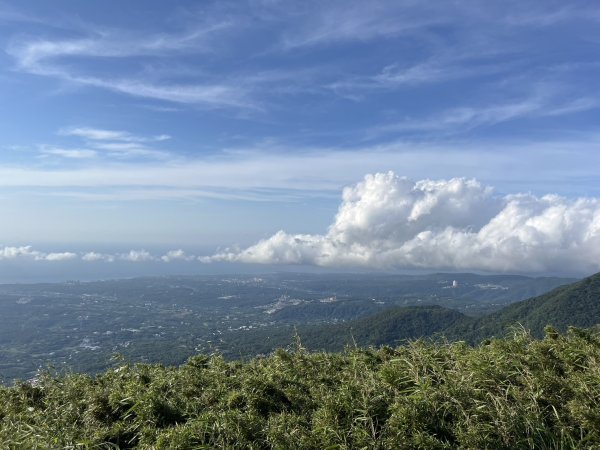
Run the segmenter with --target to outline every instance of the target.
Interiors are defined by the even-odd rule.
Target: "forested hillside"
[[[590,448],[600,446],[600,333],[574,329],[563,335],[550,331],[542,341],[523,333],[472,348],[463,343],[435,344],[418,341],[402,347],[373,350],[350,349],[342,353],[309,353],[299,346],[246,362],[226,362],[219,356],[194,356],[182,367],[119,364],[96,377],[75,374],[66,376],[42,375],[33,383],[21,383],[9,388],[0,388],[0,440],[4,448],[140,448],[171,449],[228,448],[248,449],[293,448],[318,449],[374,448],[386,449],[479,448],[507,449],[530,448]]]
[[[357,346],[362,347],[388,345],[394,346],[407,340],[438,335],[455,326],[469,324],[474,320],[455,310],[432,305],[431,306],[390,308],[374,315],[340,324],[310,325],[294,327],[288,326],[269,329],[261,329],[232,334],[224,338],[224,347],[221,351],[225,356],[233,358],[242,358],[258,354],[267,354],[280,347],[288,345],[297,334],[303,345],[311,350],[323,351],[341,351],[347,346]]]
[[[600,274],[596,274],[578,282],[557,288],[547,293],[537,297],[512,304],[494,313],[476,320],[464,322],[448,329],[445,333],[451,339],[465,339],[471,342],[477,342],[482,339],[492,336],[502,336],[508,327],[517,323],[531,331],[533,335],[538,337],[542,336],[544,327],[550,325],[563,332],[568,326],[589,327],[600,323]]]
[[[348,345],[364,346],[375,345],[396,345],[408,339],[431,338],[459,341],[464,340],[471,344],[476,344],[486,338],[504,336],[511,327],[519,326],[531,331],[534,336],[541,337],[545,326],[550,325],[563,332],[568,326],[589,327],[600,323],[600,273],[574,283],[559,287],[543,295],[511,304],[492,314],[477,318],[467,316],[455,310],[434,305],[390,308],[368,317],[334,325],[318,325],[256,330],[232,334],[224,338],[224,354],[231,357],[245,357],[259,353],[269,353],[274,349],[289,344],[295,332],[310,350],[338,351]]]

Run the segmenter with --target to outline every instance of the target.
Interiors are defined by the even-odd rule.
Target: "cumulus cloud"
[[[149,252],[145,250],[131,250],[130,252],[119,255],[119,258],[126,261],[137,262],[142,262],[155,261],[156,257]]]
[[[178,261],[191,261],[195,259],[195,256],[187,255],[181,248],[176,250],[172,250],[161,256],[161,260],[165,262]]]
[[[41,255],[38,259],[50,261],[63,261],[76,259],[79,256],[75,253],[71,252],[58,252],[54,253],[50,253]]]
[[[34,250],[32,246],[0,246],[0,260],[27,259],[37,261],[56,262],[74,260],[78,260],[86,262],[113,262],[118,260],[135,263],[148,262],[157,262],[168,263],[176,261],[184,261],[188,262],[198,260],[195,256],[187,254],[184,250],[180,249],[167,251],[165,254],[159,257],[146,250],[131,250],[126,253],[104,253],[93,251],[78,253],[68,251],[52,252],[45,252]]]
[[[0,248],[0,260],[11,259],[22,257],[35,257],[40,253],[33,250],[31,246],[5,246]]]
[[[75,253],[71,252],[53,252],[47,253],[35,250],[30,246],[5,246],[0,248],[0,260],[7,260],[21,258],[29,258],[38,261],[63,261],[75,259],[79,256]]]
[[[114,257],[113,255],[100,253],[91,251],[93,252],[88,252],[82,255],[81,259],[84,261],[91,262],[100,261],[113,262],[115,258]]]
[[[492,188],[472,179],[430,180],[412,181],[389,172],[369,175],[354,186],[344,189],[341,204],[334,221],[324,235],[278,233],[245,249],[227,250],[201,260],[205,262],[216,261],[274,264],[306,264],[322,266],[360,266],[372,268],[405,268],[540,272],[549,271],[587,273],[600,270],[600,198],[569,199],[554,195],[537,196],[526,194],[502,196],[495,194]]]

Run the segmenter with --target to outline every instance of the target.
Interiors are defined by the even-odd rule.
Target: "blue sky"
[[[593,249],[576,268],[579,273],[597,270],[599,171],[600,7],[593,1],[469,1],[447,2],[392,1],[294,2],[268,0],[202,2],[182,1],[0,1],[0,197],[3,211],[0,223],[0,266],[30,260],[52,263],[77,260],[95,264],[125,261],[184,262],[200,266],[222,262],[389,268],[462,269],[557,271],[582,247]],[[458,261],[440,256],[439,247],[414,246],[413,238],[424,232],[438,234],[447,229],[479,232],[505,211],[514,195],[534,198],[520,229],[498,238],[510,248],[544,248],[526,257],[527,268],[513,262],[494,263],[480,258],[491,250],[478,240],[483,250]],[[404,176],[412,180],[412,190],[398,201],[420,205],[419,194],[451,202],[450,214],[464,214],[466,198],[448,196],[452,178],[477,179],[482,192],[494,188],[485,204],[498,205],[485,219],[469,216],[458,225],[442,219],[427,222],[399,241],[391,235],[371,236],[372,229],[409,229],[416,216],[391,217],[380,210]],[[347,242],[331,230],[341,230],[342,212],[354,200],[342,198],[343,188],[356,190],[362,209],[352,220],[369,214],[369,230]],[[282,250],[276,236],[280,229],[291,242],[309,242],[321,257],[293,246]],[[360,255],[373,251],[369,258],[333,254],[321,246],[361,246]],[[544,224],[558,207],[569,220],[556,233]],[[366,205],[373,185],[382,194]],[[446,180],[449,184],[425,185],[419,180]],[[495,262],[509,250],[493,248]],[[386,251],[394,251],[394,257],[379,258]]]

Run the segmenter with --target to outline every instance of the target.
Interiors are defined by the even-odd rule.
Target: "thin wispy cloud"
[[[83,149],[77,148],[58,148],[42,144],[41,156],[53,156],[74,159],[87,159],[101,156],[105,158],[122,159],[140,158],[145,159],[159,159],[164,160],[172,158],[172,153],[154,148],[150,145],[170,140],[170,136],[166,134],[151,136],[139,136],[122,130],[110,130],[87,127],[72,127],[59,130],[58,135],[63,136],[74,137],[83,140],[87,148]]]
[[[246,189],[234,189],[223,187],[215,187],[211,189],[201,188],[163,188],[145,185],[134,189],[112,188],[104,188],[100,193],[93,187],[69,187],[54,191],[45,190],[41,195],[51,197],[61,197],[81,200],[87,202],[136,202],[145,201],[150,202],[160,200],[177,200],[194,202],[200,200],[213,200],[255,202],[296,202],[305,201],[308,195],[307,193],[299,193],[289,192],[285,189],[268,191],[262,190],[250,191]],[[318,197],[326,197],[326,193],[319,193]],[[162,183],[170,184],[162,179]]]
[[[528,5],[521,5],[520,9],[513,10],[508,13],[505,20],[508,25],[515,26],[530,26],[545,27],[566,22],[579,21],[594,22],[600,20],[600,13],[596,7],[592,4],[583,5],[565,4],[561,3],[558,8],[549,10],[545,8],[544,4],[542,8],[528,7]]]
[[[547,22],[549,26],[573,15],[575,8],[503,8],[493,4],[486,11],[473,2],[451,5],[431,5],[420,2],[379,0],[374,2],[306,2],[301,5],[265,2],[230,5],[220,8],[208,7],[204,14],[197,14],[199,24],[182,26],[182,30],[154,33],[92,26],[87,35],[77,38],[20,35],[13,37],[7,51],[20,71],[56,79],[67,83],[97,88],[140,98],[207,108],[263,111],[274,107],[270,102],[282,103],[275,95],[296,95],[303,92],[319,95],[335,94],[354,99],[369,91],[497,75],[519,69],[505,55],[500,63],[492,58],[499,52],[517,52],[521,61],[529,62],[526,41],[505,38],[517,22]],[[410,50],[410,58],[394,58],[369,76],[352,69],[336,80],[329,79],[329,69],[322,63],[312,66],[322,69],[307,79],[297,75],[308,68],[294,66],[290,70],[274,69],[264,48],[255,48],[243,58],[250,63],[246,69],[216,70],[222,57],[225,66],[232,66],[228,58],[231,48],[218,55],[214,46],[237,46],[248,36],[260,35],[269,25],[276,31],[265,48],[275,45],[287,52],[310,50],[315,51],[324,46],[360,45],[388,39],[406,39],[408,44],[419,41],[419,48]],[[215,67],[207,70],[205,64],[191,64],[181,75],[192,69],[193,81],[182,82],[177,76],[177,56],[192,59],[205,54],[217,61]],[[100,75],[90,60],[98,62],[111,61],[112,74]],[[469,24],[446,40],[440,30],[451,29],[461,23]],[[162,74],[153,70],[146,70],[157,62],[171,72]],[[254,61],[266,63],[267,70],[254,66]],[[272,73],[280,74],[274,80]]]
[[[99,141],[111,141],[134,142],[143,142],[164,141],[170,139],[171,135],[163,134],[148,137],[135,135],[125,131],[99,129],[88,127],[72,127],[59,130],[58,134],[68,136],[76,136],[90,140]]]
[[[138,97],[154,99],[177,103],[218,108],[223,107],[232,107],[244,109],[261,110],[260,105],[252,101],[248,91],[242,86],[231,84],[195,84],[191,85],[185,84],[173,84],[169,83],[155,84],[138,79],[105,80],[97,78],[83,77],[70,77],[71,80],[97,87],[105,88],[113,91]]]
[[[179,35],[132,36],[115,33],[102,34],[90,38],[67,40],[31,39],[26,38],[14,41],[6,51],[15,58],[18,70],[36,75],[53,77],[67,82],[105,89],[138,97],[161,100],[177,103],[201,105],[209,107],[225,107],[256,108],[248,97],[248,92],[237,85],[223,82],[217,83],[210,80],[192,84],[174,83],[165,80],[159,83],[144,78],[142,73],[117,74],[109,77],[102,77],[92,74],[82,66],[77,64],[78,58],[115,59],[142,57],[166,58],[171,57],[173,52],[179,52],[195,54],[210,51],[210,45],[201,45],[213,33],[229,27],[229,23],[219,22]]]
[[[63,40],[31,39],[13,41],[8,51],[18,58],[18,62],[24,69],[33,70],[40,68],[41,72],[47,63],[70,57],[89,57],[120,58],[140,56],[161,56],[170,54],[171,52],[204,53],[211,51],[210,44],[213,34],[232,26],[232,22],[222,21],[210,24],[205,24],[195,29],[178,33],[168,34],[164,33],[151,35],[137,36],[130,32],[114,30],[92,30],[92,37],[86,38]]]
[[[97,156],[97,152],[93,150],[87,149],[73,149],[51,148],[43,148],[41,151],[42,156],[57,156],[65,158],[74,159],[86,159],[93,158]]]
[[[397,140],[381,144],[358,146],[351,148],[329,147],[318,148],[286,146],[287,152],[265,150],[260,147],[241,147],[240,151],[214,154],[204,158],[189,158],[158,163],[149,161],[142,165],[133,163],[80,165],[72,168],[0,166],[0,188],[23,188],[39,190],[40,194],[104,201],[125,201],[159,199],[189,199],[208,198],[226,200],[267,201],[298,201],[310,194],[328,196],[367,171],[400,170],[413,177],[442,177],[448,173],[473,177],[480,176],[508,190],[512,186],[550,186],[563,183],[563,188],[577,189],[578,181],[596,177],[595,166],[600,163],[596,150],[600,147],[600,136],[592,133],[564,139],[550,138],[544,141],[530,141],[516,139],[493,143],[485,140],[457,140],[454,144]],[[520,164],[515,168],[513,160],[519,158]],[[338,171],[342,161],[345,171]],[[532,174],[529,167],[539,168]],[[475,115],[465,113],[465,117],[471,118]],[[567,152],[570,158],[562,160]]]
[[[510,65],[493,63],[488,59],[482,62],[477,60],[482,55],[458,55],[454,58],[445,55],[407,66],[395,63],[385,67],[377,74],[366,76],[351,77],[333,82],[326,87],[342,97],[360,99],[370,92],[398,90],[429,84],[436,84],[465,79],[505,74],[515,68]],[[447,50],[439,50],[445,53]]]
[[[404,120],[396,123],[375,126],[366,132],[369,139],[389,134],[408,132],[444,132],[456,134],[480,127],[491,126],[509,121],[521,119],[568,115],[600,108],[600,102],[596,99],[591,97],[579,98],[558,99],[542,95],[534,95],[527,98],[510,102],[505,102],[493,105],[471,106],[456,107],[431,116]]]
[[[196,105],[213,108],[230,107],[245,109],[260,110],[260,105],[256,104],[250,99],[248,91],[241,86],[233,84],[214,84],[210,83],[190,84],[174,84],[166,81],[160,84],[140,78],[131,77],[127,78],[100,78],[92,76],[79,75],[68,71],[62,68],[39,66],[34,69],[25,66],[28,72],[38,75],[50,76],[64,81],[87,86],[105,89],[115,92],[137,97],[191,105]]]
[[[412,1],[396,1],[378,0],[369,3],[336,1],[324,3],[309,1],[291,8],[291,12],[282,16],[289,21],[286,30],[279,45],[282,50],[288,51],[319,46],[324,46],[357,42],[366,42],[376,39],[380,39],[417,34],[426,29],[447,22],[450,18],[437,15],[429,14],[427,6],[422,4],[418,5]]]

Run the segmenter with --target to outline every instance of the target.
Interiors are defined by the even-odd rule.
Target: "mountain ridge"
[[[312,350],[338,351],[347,346],[395,346],[405,341],[423,338],[444,339],[451,341],[465,341],[473,345],[492,337],[504,337],[512,326],[519,325],[530,331],[533,336],[542,337],[544,328],[548,325],[562,332],[569,326],[588,328],[600,323],[600,272],[571,284],[558,287],[544,294],[510,304],[495,312],[482,317],[470,317],[456,310],[437,305],[403,306],[388,308],[368,316],[337,324],[288,326],[270,330],[230,337],[228,344],[233,349],[224,352],[231,356],[245,356],[260,353],[266,354],[279,347],[285,347],[296,333],[303,345]]]

